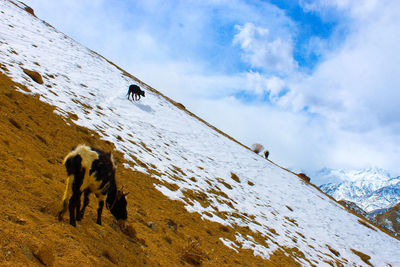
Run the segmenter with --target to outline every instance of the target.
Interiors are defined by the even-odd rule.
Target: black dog
[[[145,97],[145,92],[142,90],[141,90],[139,86],[133,84],[129,86],[129,89],[127,94],[128,96],[128,101],[131,94],[132,96],[132,100],[140,100],[141,95],[142,96]]]

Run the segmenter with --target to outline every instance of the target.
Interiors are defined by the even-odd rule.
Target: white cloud
[[[344,43],[342,48],[329,55],[325,61],[308,77],[291,85],[292,90],[305,98],[305,105],[309,105],[314,112],[321,114],[338,123],[340,127],[350,130],[358,130],[362,131],[385,126],[389,123],[400,123],[400,119],[394,119],[392,115],[400,113],[395,102],[400,96],[398,88],[400,81],[400,70],[398,66],[400,59],[398,48],[400,38],[397,33],[400,29],[400,22],[395,15],[400,5],[376,10],[380,15],[373,15],[374,19],[373,23],[357,25],[357,30],[350,35]]]
[[[261,100],[265,94],[268,94],[270,102],[276,104],[280,99],[280,95],[286,88],[286,81],[278,77],[274,76],[269,77],[265,75],[258,72],[253,72],[251,71],[246,73],[246,90],[251,93],[257,95]]]
[[[400,110],[398,106],[400,78],[400,54],[398,49],[400,25],[398,18],[398,10],[400,10],[400,2],[384,2],[378,5],[373,1],[365,1],[366,6],[357,6],[345,1],[340,3],[342,8],[348,8],[353,17],[351,31],[340,48],[325,55],[325,61],[321,62],[314,72],[299,79],[294,79],[288,82],[291,92],[282,100],[295,111],[302,107],[308,107],[309,111],[324,118],[322,127],[332,134],[332,139],[329,145],[331,153],[328,161],[332,167],[339,167],[360,168],[371,166],[379,166],[400,172],[397,160],[400,156],[399,148],[400,144],[399,132],[400,128]],[[371,10],[372,3],[375,9]]]
[[[270,29],[256,26],[252,23],[247,23],[243,26],[235,25],[238,32],[233,39],[233,44],[239,45],[243,51],[242,55],[245,62],[249,63],[252,68],[260,68],[269,73],[274,73],[286,75],[291,73],[296,67],[296,63],[293,57],[293,47],[291,39],[283,40],[279,37],[274,37],[270,35]]]
[[[163,65],[151,63],[140,63],[140,70],[134,74],[142,78],[142,80],[158,90],[166,94],[175,101],[182,102],[185,106],[190,107],[189,103],[193,100],[206,99],[214,99],[233,94],[238,91],[243,90],[247,85],[247,81],[246,76],[242,74],[230,75],[213,73],[205,74],[200,66],[184,62],[169,62]]]
[[[350,16],[359,19],[364,18],[368,19],[371,13],[375,11],[378,6],[382,4],[385,5],[385,0],[381,1],[377,0],[360,0],[356,1],[350,0],[300,0],[299,2],[305,11],[310,12],[317,12],[321,14],[325,19],[329,19],[329,16],[335,15],[339,15],[344,12],[346,16]]]

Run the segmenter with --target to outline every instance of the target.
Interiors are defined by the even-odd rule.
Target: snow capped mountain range
[[[340,181],[337,183],[330,183],[319,186],[321,190],[335,198],[337,200],[347,200],[355,203],[366,212],[370,212],[379,209],[387,209],[397,204],[400,200],[400,177],[392,177],[389,172],[379,168],[368,168],[370,169],[348,171],[340,170],[333,170],[325,169],[320,173],[321,179]]]

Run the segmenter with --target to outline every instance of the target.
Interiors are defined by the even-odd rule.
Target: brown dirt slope
[[[393,207],[384,213],[376,215],[376,219],[380,224],[392,229],[396,233],[399,238],[400,236],[400,202]]]
[[[170,200],[155,189],[153,184],[159,182],[148,175],[123,168],[123,154],[113,151],[113,144],[101,140],[97,134],[75,124],[69,119],[65,120],[53,112],[55,108],[40,101],[38,97],[17,92],[15,87],[28,92],[30,90],[14,83],[5,74],[0,74],[0,197],[0,266],[38,266],[43,264],[49,266],[178,266],[182,265],[227,266],[297,266],[295,259],[303,254],[295,249],[282,249],[277,251],[267,260],[254,256],[250,250],[239,249],[239,254],[222,244],[219,238],[224,237],[234,241],[234,231],[250,234],[248,229],[233,229],[219,224],[201,220],[199,214],[186,212],[181,202]],[[117,163],[117,180],[131,193],[128,197],[128,220],[136,231],[136,236],[128,236],[122,233],[107,210],[103,211],[103,226],[95,225],[96,200],[92,197],[85,218],[75,228],[69,225],[66,219],[62,222],[56,221],[56,214],[60,207],[60,199],[64,191],[66,175],[62,162],[63,158],[73,146],[81,143],[91,145],[113,153]]]

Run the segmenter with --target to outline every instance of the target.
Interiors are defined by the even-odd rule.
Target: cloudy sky
[[[387,0],[247,0],[121,0],[117,1],[97,0],[25,0],[35,11],[36,15],[87,47],[98,52],[154,88],[184,105],[190,110],[248,146],[254,143],[260,143],[270,150],[270,158],[277,163],[294,170],[312,173],[324,167],[354,169],[375,166],[384,168],[400,175],[400,107],[400,67],[400,1]]]

